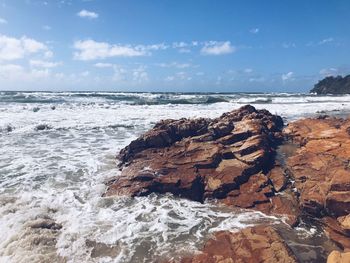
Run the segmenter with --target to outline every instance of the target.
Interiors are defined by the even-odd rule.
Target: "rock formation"
[[[288,158],[287,165],[290,172],[295,181],[295,186],[300,194],[299,201],[302,210],[318,218],[322,218],[325,225],[325,229],[331,238],[343,249],[350,249],[350,223],[349,225],[350,202],[350,119],[342,119],[326,117],[317,119],[304,119],[291,123],[285,130],[285,134],[299,147],[294,155]]]
[[[301,214],[318,219],[330,239],[338,246],[339,250],[347,252],[350,248],[350,119],[341,119],[324,116],[314,119],[306,119],[293,122],[283,129],[283,120],[265,110],[257,110],[249,105],[225,114],[215,119],[196,119],[164,120],[156,124],[154,128],[142,135],[121,151],[119,155],[121,175],[109,181],[105,196],[116,195],[143,196],[152,193],[171,193],[178,196],[201,202],[207,199],[215,199],[226,205],[257,210],[270,214],[284,216],[292,227],[297,225]],[[183,262],[254,262],[248,258],[256,259],[260,262],[296,262],[295,258],[277,232],[272,227],[258,226],[237,233],[223,232],[218,233],[206,243],[201,254],[183,260]],[[330,257],[331,263],[340,258],[347,258],[347,254],[339,254],[335,251]]]
[[[182,260],[182,263],[230,263],[236,262],[253,263],[259,262],[264,263],[271,262],[295,263],[298,262],[296,258],[281,237],[272,227],[266,226],[259,226],[243,229],[242,231],[235,233],[225,231],[216,233],[213,239],[207,241],[201,253],[190,258],[186,258]]]
[[[282,169],[275,165],[276,148],[281,141],[281,133],[283,126],[283,122],[281,118],[264,110],[257,110],[251,106],[245,106],[237,110],[225,114],[215,119],[197,119],[165,120],[160,122],[151,130],[143,135],[121,151],[119,156],[122,175],[109,183],[106,195],[123,195],[140,196],[147,195],[153,192],[160,193],[169,192],[179,196],[202,202],[206,199],[218,199],[227,204],[243,208],[253,208],[268,213],[273,212],[290,215],[291,224],[295,223],[295,212],[290,211],[293,201],[288,195],[274,195],[286,186]]]
[[[339,76],[335,77],[331,76],[325,78],[318,82],[310,92],[312,93],[323,94],[350,94],[350,75],[348,75],[344,77]]]

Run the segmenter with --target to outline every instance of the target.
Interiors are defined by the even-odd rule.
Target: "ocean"
[[[350,113],[350,96],[319,96],[311,94],[265,93],[250,94],[246,93],[136,93],[110,92],[12,92],[2,91],[0,97],[0,262],[154,262],[158,260],[175,259],[182,255],[195,252],[213,232],[220,230],[234,230],[264,222],[284,227],[283,218],[270,217],[258,212],[223,207],[213,202],[199,203],[177,198],[169,195],[132,198],[126,197],[101,197],[106,188],[104,183],[110,178],[118,175],[116,153],[161,119],[172,118],[215,117],[249,103],[259,109],[264,108],[283,117],[285,123],[301,118],[325,114],[344,116]],[[302,225],[298,228],[296,240],[302,237],[304,246],[300,253],[315,251],[323,238],[317,229]],[[304,251],[309,244],[310,251]],[[299,245],[295,241],[294,248]]]

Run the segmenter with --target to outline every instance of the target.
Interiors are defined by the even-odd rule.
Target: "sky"
[[[99,0],[0,0],[0,90],[48,90],[145,91],[204,92],[308,92],[318,80],[330,75],[345,75],[350,73],[350,28],[349,24],[350,0],[329,1],[325,0],[292,1],[284,0]]]

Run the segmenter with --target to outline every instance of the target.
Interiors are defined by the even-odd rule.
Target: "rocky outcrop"
[[[349,94],[350,92],[350,75],[348,75],[344,77],[340,76],[335,77],[331,76],[325,78],[318,82],[310,92],[312,93],[323,94]]]
[[[344,216],[350,213],[350,168],[349,164],[350,150],[350,120],[332,118],[324,119],[306,119],[294,122],[288,125],[285,131],[287,135],[300,147],[295,154],[287,160],[287,164],[295,180],[295,185],[300,193],[300,203],[303,209],[316,216],[329,215],[336,217]]]
[[[236,233],[226,232],[217,232],[213,238],[207,241],[201,253],[190,258],[186,258],[182,260],[182,263],[230,263],[237,262],[252,263],[259,262],[264,263],[271,262],[296,263],[297,259],[278,233],[271,226],[258,226],[244,229]]]
[[[119,157],[122,171],[121,176],[109,182],[106,195],[122,195],[141,196],[153,193],[164,193],[169,192],[179,196],[202,202],[206,199],[217,199],[226,204],[243,208],[253,208],[268,213],[281,211],[294,217],[291,221],[296,219],[293,212],[287,211],[294,202],[289,197],[275,194],[283,189],[286,184],[281,166],[276,166],[273,170],[277,145],[281,142],[281,133],[283,126],[283,121],[279,116],[273,115],[265,110],[257,110],[251,106],[245,106],[237,110],[227,113],[215,119],[195,119],[165,120],[160,122],[151,130],[143,135],[121,151]]]
[[[201,202],[207,199],[215,199],[224,204],[231,206],[258,210],[268,214],[283,215],[291,226],[296,226],[301,214],[315,219],[323,228],[332,242],[341,250],[346,251],[350,249],[350,119],[341,119],[324,116],[314,119],[304,119],[293,122],[283,129],[283,123],[281,118],[264,110],[258,110],[249,105],[225,114],[215,119],[195,119],[163,120],[122,150],[119,155],[121,175],[109,181],[105,196],[118,195],[142,196],[154,193],[171,193],[178,196]],[[223,232],[217,233],[214,239],[208,241],[200,254],[183,260],[185,262],[251,262],[248,258],[258,259],[258,262],[295,262],[295,258],[272,227],[259,226],[243,230],[237,233]],[[346,256],[335,251],[328,260],[338,260]]]
[[[321,218],[329,237],[343,249],[350,249],[350,226],[349,222],[350,202],[350,119],[342,119],[326,117],[316,119],[304,119],[289,124],[285,131],[286,135],[299,147],[294,155],[288,158],[287,165],[291,175],[295,181],[295,186],[300,194],[299,198],[301,209],[315,217]]]

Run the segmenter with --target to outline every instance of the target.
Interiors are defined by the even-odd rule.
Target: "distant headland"
[[[344,77],[340,76],[335,76],[337,77],[331,76],[327,77],[319,81],[310,92],[312,93],[323,94],[350,94],[350,75],[348,75]]]

